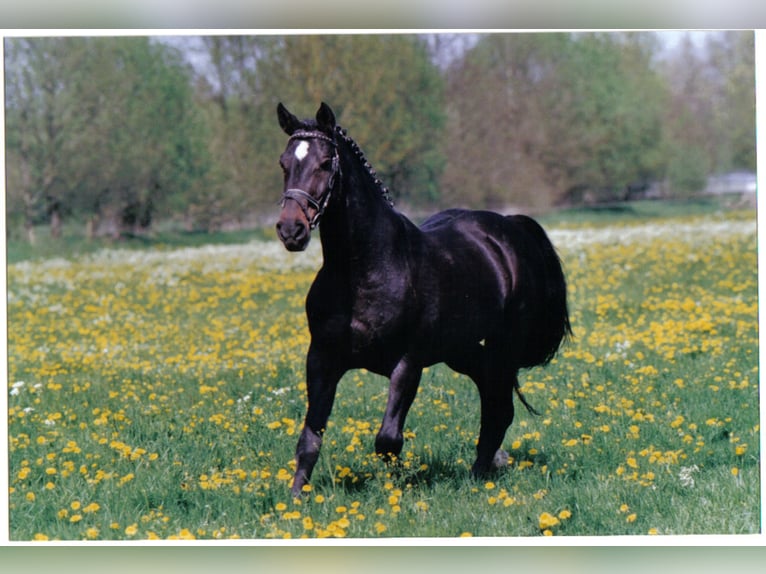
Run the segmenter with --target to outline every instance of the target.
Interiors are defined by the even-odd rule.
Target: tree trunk
[[[28,218],[25,222],[24,227],[26,238],[30,245],[36,245],[36,236],[33,223]]]
[[[50,224],[51,236],[54,239],[59,239],[62,234],[62,220],[60,212],[57,208],[51,214]]]

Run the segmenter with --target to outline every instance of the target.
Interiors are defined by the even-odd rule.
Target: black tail
[[[560,259],[543,228],[535,220],[523,215],[518,215],[507,218],[523,229],[528,240],[525,245],[517,247],[517,252],[525,268],[522,272],[528,285],[523,294],[523,310],[518,324],[521,328],[520,337],[515,340],[520,345],[518,357],[520,368],[527,368],[547,364],[554,356],[565,339],[572,335],[567,302],[567,286]]]

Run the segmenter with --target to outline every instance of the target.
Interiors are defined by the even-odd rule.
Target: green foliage
[[[662,135],[665,158],[665,174],[674,192],[684,195],[702,188],[706,177],[711,174],[737,170],[755,171],[755,146],[754,36],[752,32],[721,32],[707,35],[703,45],[695,45],[689,33],[677,49],[660,67],[669,92]]]
[[[450,98],[455,108],[455,122],[468,137],[455,140],[450,156],[455,159],[454,170],[448,170],[444,184],[455,196],[475,192],[473,203],[528,204],[544,207],[561,200],[571,201],[573,193],[586,191],[619,199],[626,185],[646,179],[656,172],[661,125],[662,85],[651,67],[652,45],[641,35],[589,34],[488,35],[453,69]],[[498,153],[502,153],[504,161],[498,161]]]
[[[668,159],[667,176],[670,185],[677,195],[691,194],[702,190],[706,183],[707,177],[706,159],[704,151],[697,147],[690,147],[683,149],[674,149]]]
[[[710,173],[755,168],[754,35],[748,32],[707,33],[705,43],[686,40],[673,52],[664,52],[657,33],[552,33],[463,35],[343,34],[184,37],[179,39],[128,37],[15,38],[6,41],[6,132],[8,216],[11,229],[24,229],[31,240],[39,223],[50,223],[56,236],[63,230],[62,217],[89,223],[96,233],[144,232],[155,218],[172,219],[195,231],[258,225],[273,215],[282,180],[276,161],[285,141],[274,117],[279,100],[300,116],[312,116],[321,100],[328,102],[401,204],[421,209],[431,204],[546,210],[555,205],[624,201],[630,188],[657,181],[672,194],[689,195]]]
[[[431,200],[438,195],[438,182],[443,162],[440,145],[443,138],[442,81],[437,68],[430,62],[424,45],[417,37],[400,35],[338,35],[334,36],[288,36],[268,60],[261,63],[263,71],[270,79],[268,104],[263,122],[273,125],[274,102],[281,101],[300,116],[313,117],[320,101],[327,101],[335,112],[338,121],[362,147],[382,178],[398,197],[414,203]]]
[[[28,212],[44,201],[68,213],[88,217],[111,217],[110,225],[132,229],[148,226],[156,212],[166,216],[174,212],[197,187],[203,185],[209,166],[205,141],[206,134],[193,103],[189,70],[178,52],[147,38],[65,38],[61,39],[11,39],[8,66],[10,71],[8,107],[9,155],[22,163],[19,169],[9,172],[9,196],[28,198]]]

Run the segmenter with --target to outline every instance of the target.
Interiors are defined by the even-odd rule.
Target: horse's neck
[[[363,184],[365,175],[357,173],[352,177],[343,177],[341,195],[332,209],[328,209],[320,225],[320,232],[325,265],[335,265],[345,268],[364,266],[373,266],[394,252],[404,228],[401,223],[401,217],[388,204],[377,187]]]

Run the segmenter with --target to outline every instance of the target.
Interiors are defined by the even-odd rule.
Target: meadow
[[[478,395],[473,383],[440,365],[427,370],[406,425],[405,448],[399,460],[389,465],[374,456],[373,442],[387,398],[387,381],[364,371],[349,372],[341,383],[310,490],[300,500],[290,497],[294,450],[305,409],[304,356],[309,342],[302,302],[322,257],[316,239],[305,254],[288,254],[276,241],[260,239],[238,244],[142,249],[102,248],[85,254],[15,260],[8,265],[8,404],[10,537],[14,540],[264,539],[304,538],[605,536],[618,535],[744,534],[760,532],[760,457],[756,222],[754,212],[742,211],[583,223],[561,220],[548,226],[567,273],[574,336],[549,366],[522,372],[522,389],[540,417],[519,409],[503,445],[510,455],[507,467],[481,481],[469,477],[478,433]]]

